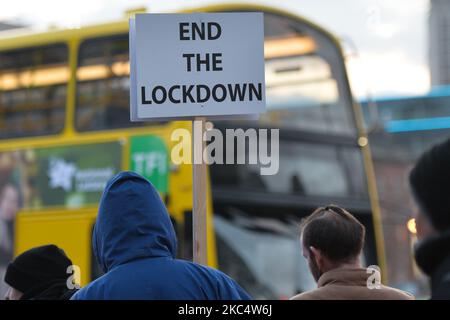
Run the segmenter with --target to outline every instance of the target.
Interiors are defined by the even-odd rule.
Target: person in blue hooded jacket
[[[167,210],[154,186],[147,180],[138,174],[130,172],[122,172],[111,179],[106,186],[101,199],[98,214],[93,233],[93,245],[94,253],[105,274],[77,292],[71,299],[75,300],[94,299],[168,299],[191,300],[196,299],[207,300],[214,299],[227,300],[250,299],[249,295],[233,280],[222,272],[211,268],[175,258],[177,243],[176,235]]]

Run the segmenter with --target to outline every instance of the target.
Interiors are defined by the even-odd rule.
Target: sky
[[[278,0],[247,0],[243,2],[269,5],[288,10],[309,19],[334,33],[341,41],[345,50],[347,67],[354,95],[359,98],[390,95],[418,95],[428,91],[430,84],[428,64],[427,32],[428,22],[429,0]],[[51,27],[67,27],[71,28],[123,18],[126,10],[145,6],[149,12],[167,12],[179,9],[229,1],[203,0],[74,0],[0,0],[0,20],[23,23],[38,29],[45,29]]]

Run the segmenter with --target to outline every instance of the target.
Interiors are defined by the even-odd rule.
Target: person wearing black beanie
[[[431,282],[431,299],[441,299],[450,300],[450,139],[443,143],[436,145],[421,156],[410,174],[409,179],[412,193],[419,209],[416,215],[416,220],[418,241],[414,251],[417,264],[430,278]]]
[[[76,289],[70,289],[67,285],[67,279],[72,275],[68,273],[68,268],[72,266],[72,262],[66,255],[63,250],[54,245],[44,245],[27,250],[15,258],[8,266],[5,274],[4,281],[11,287],[5,299],[36,300],[50,300],[69,299],[76,291]]]

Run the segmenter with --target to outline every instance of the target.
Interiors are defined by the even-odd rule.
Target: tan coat
[[[348,268],[341,268],[332,270],[323,274],[318,281],[318,288],[314,290],[297,295],[291,298],[291,300],[414,300],[414,296],[403,291],[383,285],[378,289],[374,288],[370,290],[367,286],[367,280],[370,274],[366,273],[366,269],[360,268],[356,268],[352,269]]]

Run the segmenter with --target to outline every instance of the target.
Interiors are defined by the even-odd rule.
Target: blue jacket
[[[182,260],[175,259],[177,243],[175,232],[168,213],[158,193],[150,182],[137,174],[129,172],[122,172],[111,179],[105,189],[100,202],[99,211],[93,233],[93,249],[99,263],[105,274],[77,292],[72,298],[73,300],[90,299],[229,299],[250,299],[248,294],[228,276],[217,270]]]

